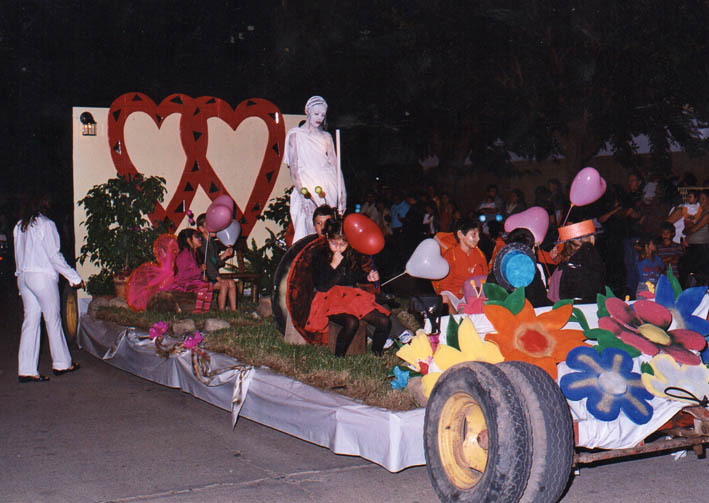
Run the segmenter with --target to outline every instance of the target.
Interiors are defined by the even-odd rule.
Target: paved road
[[[394,474],[359,458],[342,456],[241,418],[232,432],[229,414],[179,391],[159,386],[118,370],[76,349],[72,352],[83,368],[78,372],[58,377],[46,383],[18,384],[16,377],[16,354],[22,306],[11,283],[1,283],[2,329],[0,342],[0,501],[9,503],[78,502],[311,502],[436,502],[423,466]],[[636,503],[699,501],[705,500],[704,484],[709,464],[691,454],[676,462],[669,455],[584,469],[574,480],[563,502],[574,503],[593,501]],[[41,372],[51,373],[48,352],[41,355]]]

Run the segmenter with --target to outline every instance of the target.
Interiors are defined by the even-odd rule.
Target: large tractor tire
[[[71,346],[75,345],[77,339],[79,322],[79,312],[78,305],[77,290],[71,287],[68,282],[65,282],[61,294],[61,314],[62,326],[68,345]]]
[[[426,409],[424,429],[424,440],[428,474],[435,490],[441,501],[517,503],[522,497],[531,468],[531,435],[522,402],[517,389],[502,370],[493,365],[479,362],[464,362],[450,368],[439,379],[430,396]]]
[[[558,385],[544,370],[533,364],[518,361],[502,362],[496,366],[505,374],[516,388],[525,410],[531,432],[532,444],[532,464],[528,482],[520,503],[556,503],[560,498],[568,483],[572,468],[574,449],[573,424],[568,405]]]

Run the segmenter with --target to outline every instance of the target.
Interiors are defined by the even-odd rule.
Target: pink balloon
[[[213,203],[218,204],[225,206],[231,210],[232,211],[233,211],[235,204],[232,198],[226,194],[222,194],[214,199]]]
[[[570,190],[570,201],[576,206],[584,206],[592,203],[596,201],[605,193],[606,187],[606,181],[598,172],[595,168],[589,167],[585,167],[575,176],[572,182]]]
[[[544,208],[537,206],[533,206],[522,212],[512,215],[505,220],[504,229],[508,233],[517,228],[526,228],[534,234],[535,243],[539,244],[543,241],[548,229],[549,223],[549,216]]]
[[[232,222],[232,209],[226,206],[214,202],[207,208],[205,219],[205,226],[209,232],[218,232],[227,227]]]

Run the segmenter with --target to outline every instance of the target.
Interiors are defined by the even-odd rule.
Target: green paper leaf
[[[553,304],[552,309],[556,309],[565,305],[572,304],[573,304],[573,299],[561,299]]]
[[[651,375],[655,375],[652,367],[648,362],[645,362],[641,363],[641,373],[643,373]]]
[[[503,301],[508,297],[508,292],[502,287],[494,283],[486,282],[483,285],[483,290],[487,299],[491,301]]]
[[[514,315],[518,314],[524,306],[525,298],[525,290],[523,286],[514,290],[507,298],[504,303],[505,307]]]
[[[599,334],[597,340],[600,347],[604,348],[609,347],[614,347],[626,351],[631,357],[635,357],[640,356],[641,352],[634,347],[624,343],[609,331],[605,334]]]
[[[674,274],[670,265],[666,274],[669,281],[673,289],[674,297],[676,300],[682,292],[682,288],[678,280]]]
[[[494,305],[499,306],[506,307],[504,302],[503,301],[493,300],[489,300],[485,302],[485,305]]]
[[[606,337],[615,337],[613,333],[608,330],[597,328],[592,329],[584,330],[584,335],[588,338],[586,339],[598,340],[600,335],[601,336],[605,334]]]
[[[573,308],[572,315],[569,320],[571,322],[577,322],[582,328],[585,331],[589,329],[588,323],[584,313],[578,308]]]
[[[599,319],[603,317],[606,317],[610,316],[605,306],[605,304],[606,296],[605,296],[601,294],[597,294],[597,316]]]
[[[455,349],[460,350],[459,343],[458,335],[459,325],[453,316],[450,316],[449,321],[446,332],[446,338],[447,344]]]
[[[616,297],[614,293],[612,291],[609,286],[606,285],[605,288],[605,296],[606,298],[611,297]]]

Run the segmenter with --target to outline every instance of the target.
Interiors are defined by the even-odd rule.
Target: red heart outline
[[[120,95],[109,108],[108,141],[112,159],[119,175],[135,176],[139,173],[131,160],[125,144],[124,128],[127,119],[133,112],[146,112],[159,129],[165,118],[174,113],[180,113],[180,138],[186,158],[177,189],[165,208],[160,203],[149,217],[153,223],[168,218],[176,228],[182,222],[197,190],[200,185],[212,201],[221,194],[230,195],[207,159],[208,132],[207,119],[217,117],[224,121],[235,131],[243,120],[252,117],[261,118],[267,126],[268,140],[261,167],[245,208],[236,207],[236,217],[241,223],[242,235],[248,237],[258,217],[266,205],[280,171],[285,138],[285,125],[279,109],[269,101],[258,98],[244,100],[234,109],[224,100],[211,97],[202,97],[195,99],[180,93],[169,95],[158,105],[147,95],[135,92]],[[281,120],[275,120],[280,114]]]

